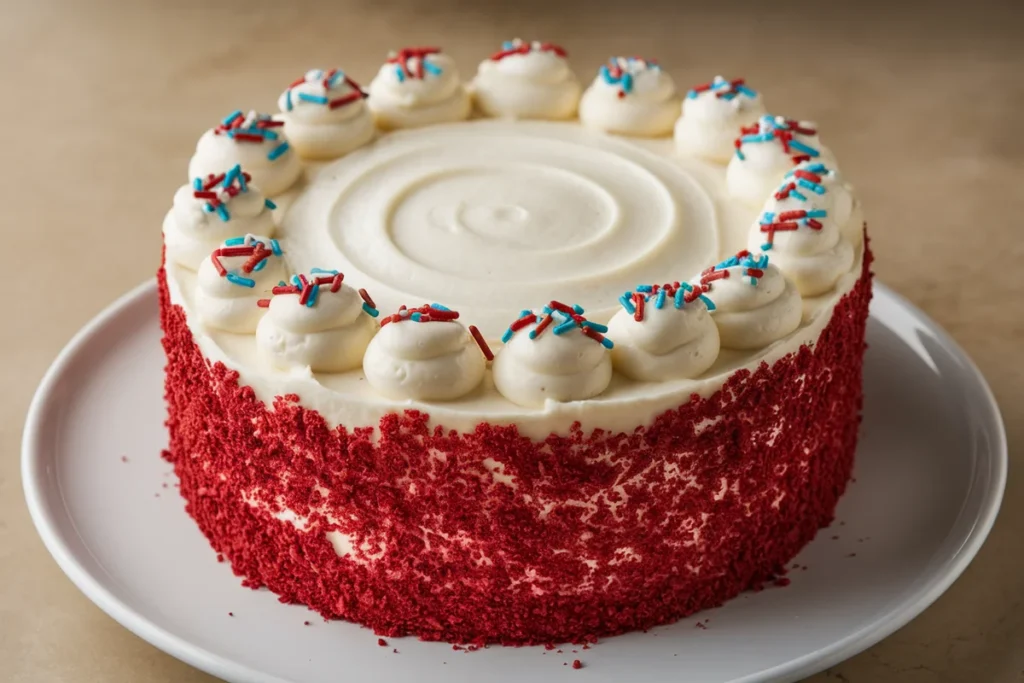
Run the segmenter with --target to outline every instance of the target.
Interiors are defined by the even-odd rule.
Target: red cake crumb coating
[[[159,273],[170,443],[165,457],[174,464],[189,511],[216,551],[223,554],[248,587],[267,586],[285,602],[306,604],[324,616],[361,622],[382,636],[416,635],[424,639],[466,643],[541,644],[555,642],[590,642],[599,637],[675,621],[775,578],[821,527],[828,524],[851,473],[860,417],[865,326],[871,292],[870,255],[867,251],[861,281],[839,304],[817,344],[754,371],[738,373],[713,397],[695,398],[631,433],[581,432],[534,441],[520,435],[515,427],[480,424],[469,434],[430,426],[427,415],[411,411],[382,418],[376,440],[371,429],[329,428],[319,413],[300,407],[297,396],[279,397],[269,409],[224,364],[208,362],[194,343],[182,309],[170,303],[164,271]],[[350,536],[353,553],[340,558],[324,533],[334,530]],[[302,529],[269,514],[285,507],[308,520]],[[516,488],[495,480],[483,460],[500,463]]]

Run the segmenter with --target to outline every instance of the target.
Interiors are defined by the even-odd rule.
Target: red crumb
[[[394,650],[393,648],[393,653],[398,654],[399,652],[396,647]]]
[[[228,614],[229,617],[233,617],[234,616],[233,612],[229,611]]]
[[[154,492],[154,497],[159,498],[160,496],[159,492],[155,493]]]
[[[791,580],[788,578],[779,578],[774,581],[774,585],[781,587],[789,586],[791,584]]]
[[[162,483],[162,488],[164,488],[164,489],[168,488],[168,484],[165,482]]]
[[[120,458],[121,462],[123,463],[127,463],[128,461],[128,457],[124,455],[123,454]]]
[[[556,646],[554,644],[550,643],[545,643],[544,646],[545,649],[551,651],[549,650],[554,650]]]
[[[458,644],[454,644],[453,646],[452,644],[452,650],[456,651],[460,651],[464,650],[464,648]]]
[[[831,538],[831,540],[839,540],[840,537],[837,535],[833,535]]]
[[[851,553],[845,556],[848,558],[851,558],[856,557],[856,553]]]
[[[382,638],[378,638],[377,644],[381,647],[386,647],[388,644],[386,640]]]
[[[582,648],[584,650],[589,650],[590,648],[589,644],[584,644]]]
[[[582,663],[579,659],[575,659],[572,664],[572,668],[575,669],[579,669],[583,668],[583,664]]]
[[[309,626],[311,625],[311,621],[310,623],[307,619],[307,621],[304,621],[303,624],[305,626]]]
[[[695,627],[705,631],[707,628],[704,623],[700,622],[696,622]]]

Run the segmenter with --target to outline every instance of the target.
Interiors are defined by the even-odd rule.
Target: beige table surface
[[[897,2],[839,10],[830,2],[763,2],[745,9],[684,10],[682,2],[593,2],[572,7],[555,2],[424,0],[418,2],[248,3],[240,12],[232,2],[6,2],[0,7],[0,80],[5,100],[0,117],[0,187],[5,288],[0,331],[3,389],[0,395],[0,681],[188,682],[213,680],[135,637],[97,609],[65,578],[36,536],[23,502],[18,466],[19,442],[25,411],[36,384],[54,356],[75,331],[113,299],[153,274],[158,262],[160,221],[176,188],[185,181],[187,159],[199,133],[235,106],[270,109],[282,87],[311,66],[342,66],[365,84],[389,48],[413,43],[443,43],[467,73],[505,37],[537,37],[567,43],[578,72],[588,75],[612,52],[656,56],[683,87],[720,73],[749,78],[779,113],[816,120],[865,200],[881,278],[943,325],[977,362],[998,397],[1009,432],[1012,471],[1003,509],[988,542],[962,578],[922,616],[872,649],[811,679],[816,682],[1022,682],[1024,664],[1024,362],[1024,2],[941,3],[916,11]]]

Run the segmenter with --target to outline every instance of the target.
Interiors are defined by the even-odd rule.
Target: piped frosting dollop
[[[473,95],[478,108],[488,116],[530,119],[568,119],[576,113],[581,91],[580,83],[568,65],[565,50],[557,45],[535,41],[528,42],[517,39],[503,43],[502,49],[480,64],[472,86]]]
[[[386,130],[457,121],[467,118],[471,109],[471,98],[461,80],[453,59],[441,52],[440,48],[407,48],[391,54],[369,86],[369,105],[379,126]]]
[[[634,57],[614,57],[599,69],[598,75],[582,97],[579,107],[580,120],[585,126],[623,135],[643,137],[656,137],[669,134],[678,116],[680,102],[673,80],[656,62]]]
[[[766,112],[759,93],[746,85],[743,79],[727,79],[717,75],[711,82],[697,86],[688,92],[682,103],[682,114],[675,126],[675,141],[679,152],[726,164],[734,154],[734,142],[741,128],[753,124]]]
[[[834,164],[831,152],[821,144],[815,124],[771,115],[763,115],[752,125],[741,129],[734,143],[734,154],[727,167],[726,181],[729,192],[732,196],[750,205],[761,206],[776,189],[786,173],[799,163],[810,160]]]
[[[367,95],[356,82],[339,69],[322,70],[316,69],[309,71],[301,78],[292,83],[279,97],[278,104],[288,139],[300,156],[309,159],[330,159],[339,157],[372,140],[375,134],[373,118],[365,101]]]
[[[381,329],[369,343],[363,361],[363,369],[367,380],[376,391],[389,398],[420,400],[454,400],[474,390],[483,379],[490,350],[475,328],[467,329],[458,319],[459,313],[437,303],[412,309],[403,306],[396,313],[381,320]]]
[[[591,398],[603,392],[611,382],[612,364],[609,350],[615,346],[604,334],[608,330],[605,326],[586,320],[581,307],[554,301],[539,311],[524,310],[503,335],[504,346],[496,355],[492,366],[494,385],[501,394],[514,403],[524,406],[542,406],[548,401],[566,402]]]
[[[190,161],[188,170],[190,179],[207,177],[238,165],[251,175],[253,183],[269,196],[279,195],[293,185],[301,174],[301,165],[283,130],[284,122],[273,120],[270,116],[252,111],[246,115],[240,110],[234,112],[223,120],[220,125],[205,132],[198,141],[196,151]]]
[[[307,275],[294,275],[289,283],[283,283],[273,289],[273,298],[260,303],[268,310],[256,329],[256,342],[259,353],[269,365],[282,370],[331,373],[347,371],[361,366],[367,346],[379,327],[375,319],[378,314],[365,290],[356,290],[343,282],[344,276],[337,271],[314,269]]]
[[[767,254],[754,255],[748,251],[742,251],[734,256],[702,272],[699,279],[703,290],[713,299],[716,308],[714,314],[722,348],[745,350],[760,349],[790,334],[799,326],[802,316],[802,304],[800,295],[794,284],[785,278],[779,268],[770,263]]]
[[[202,262],[227,239],[237,234],[255,234],[273,236],[275,228],[271,212],[275,206],[251,181],[251,177],[237,165],[225,173],[194,179],[192,183],[182,186],[175,194],[171,211],[165,220],[163,228],[167,259],[191,270],[197,270]]]
[[[614,368],[630,378],[642,381],[659,381],[694,378],[710,368],[719,355],[720,341],[717,327],[709,312],[716,306],[703,292],[702,287],[679,282],[660,285],[645,285],[625,294],[619,299],[623,308],[614,315],[608,325],[608,335],[617,340],[611,354]]]
[[[285,274],[281,247],[275,239],[250,234],[225,240],[222,246],[215,250],[199,265],[195,303],[201,321],[207,327],[233,333],[252,334],[265,312],[259,305],[261,298],[269,295],[275,285]]]

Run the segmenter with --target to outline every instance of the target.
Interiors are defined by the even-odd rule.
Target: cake
[[[280,91],[278,113],[234,112],[203,133],[163,226],[164,255],[158,278],[166,367],[168,450],[189,512],[216,552],[252,588],[266,587],[285,601],[370,627],[378,634],[473,644],[581,642],[674,621],[777,579],[797,552],[829,521],[851,475],[860,417],[865,326],[871,294],[871,259],[860,202],[811,122],[769,114],[760,94],[742,80],[717,77],[682,93],[661,65],[640,57],[613,57],[584,89],[557,44],[512,40],[498,47],[465,83],[448,55],[430,46],[392,52],[365,89],[339,69],[312,69]]]

